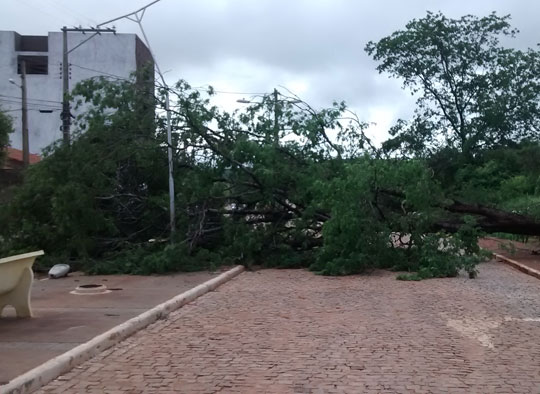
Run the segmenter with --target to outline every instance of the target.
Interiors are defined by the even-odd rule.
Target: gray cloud
[[[501,15],[512,14],[512,22],[522,33],[509,44],[521,48],[535,46],[540,39],[537,33],[537,18],[540,13],[540,3],[535,0],[496,0],[492,1],[448,0],[383,1],[373,2],[346,0],[219,0],[191,1],[163,0],[146,11],[143,24],[162,70],[170,70],[166,77],[171,82],[183,77],[194,85],[213,84],[217,89],[250,92],[270,91],[274,86],[303,87],[298,94],[316,106],[328,106],[334,100],[344,100],[362,116],[377,112],[391,113],[393,119],[413,111],[414,102],[408,93],[401,91],[399,82],[377,73],[376,64],[363,50],[369,40],[377,40],[403,27],[410,19],[423,17],[427,10],[440,11],[450,17],[459,17],[465,14],[486,15],[495,10]],[[3,29],[16,30],[23,34],[44,34],[48,30],[58,30],[63,25],[85,25],[110,19],[147,4],[149,0],[120,1],[96,0],[91,2],[80,0],[3,0],[3,10],[0,16],[0,24]],[[133,22],[123,21],[115,23],[119,32],[140,33]],[[232,102],[238,97],[231,96]]]

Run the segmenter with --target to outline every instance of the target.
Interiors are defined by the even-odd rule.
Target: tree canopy
[[[414,119],[409,122],[401,122],[390,131],[395,136],[384,144],[387,150],[399,149],[408,154],[429,154],[443,147],[455,148],[467,158],[485,149],[511,145],[528,138],[537,138],[540,126],[540,53],[532,49],[525,51],[503,47],[500,42],[500,37],[512,37],[518,32],[509,25],[509,16],[499,17],[495,13],[481,18],[469,15],[456,19],[450,19],[439,13],[428,13],[426,17],[407,23],[406,28],[376,42],[369,42],[366,47],[367,52],[380,62],[377,69],[403,81],[403,86],[417,97],[417,108]]]

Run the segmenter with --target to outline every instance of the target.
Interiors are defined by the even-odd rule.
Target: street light
[[[21,69],[21,85],[18,85],[14,80],[10,78],[9,82],[14,85],[21,89],[22,111],[22,142],[23,160],[23,164],[25,168],[29,166],[29,136],[28,129],[27,106],[26,77],[26,64],[25,60],[22,60],[20,65]]]

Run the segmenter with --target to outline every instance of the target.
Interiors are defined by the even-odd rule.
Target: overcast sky
[[[457,18],[466,14],[484,16],[495,10],[499,15],[511,14],[513,26],[521,31],[511,45],[521,48],[534,47],[540,40],[540,0],[377,0],[162,0],[147,10],[142,22],[155,56],[169,84],[184,78],[193,86],[212,85],[219,92],[242,92],[238,94],[219,93],[217,103],[228,110],[238,106],[237,99],[250,97],[250,93],[270,92],[274,87],[285,86],[315,107],[329,106],[335,100],[344,100],[363,120],[377,123],[368,132],[378,141],[384,140],[388,128],[399,118],[409,118],[414,108],[413,100],[401,87],[400,82],[376,73],[376,64],[363,50],[369,40],[375,41],[403,27],[410,19],[424,17],[427,10],[443,12],[446,16]],[[94,25],[135,10],[147,4],[149,0],[0,0],[0,30],[13,30],[25,35],[44,35],[49,31],[59,31],[62,26]],[[119,33],[140,33],[135,23],[125,20],[114,23]]]

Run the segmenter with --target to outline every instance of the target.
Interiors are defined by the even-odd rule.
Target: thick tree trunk
[[[489,207],[477,204],[469,204],[455,201],[450,205],[445,207],[446,210],[454,214],[453,218],[439,222],[440,228],[450,231],[456,231],[463,222],[458,215],[471,215],[477,218],[477,224],[483,230],[490,233],[496,232],[500,232],[524,235],[531,235],[536,236],[540,235],[540,221],[534,219],[530,217]]]
[[[457,200],[453,200],[452,204],[445,206],[444,209],[450,213],[449,217],[442,220],[437,223],[436,228],[452,232],[456,232],[464,222],[462,218],[463,215],[470,215],[476,217],[478,226],[483,230],[489,233],[500,232],[523,235],[540,236],[540,221],[530,217],[478,204],[470,204],[461,202]],[[405,199],[405,195],[401,192],[393,190],[383,189],[377,191],[390,196]]]

